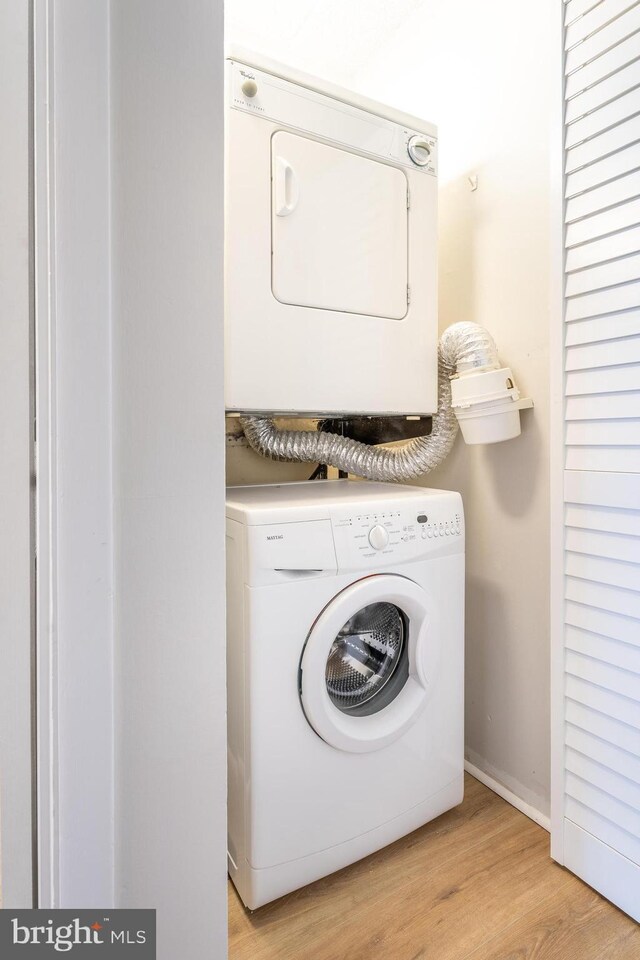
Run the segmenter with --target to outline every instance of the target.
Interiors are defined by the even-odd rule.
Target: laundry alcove
[[[309,478],[307,465],[273,464],[254,456],[223,409],[223,5],[221,0],[33,0],[34,317],[37,441],[37,801],[38,893],[41,905],[156,907],[162,957],[224,957],[226,940],[224,537],[224,476],[234,484]],[[637,784],[624,756],[637,747],[636,570],[637,384],[637,68],[638,4],[610,0],[531,3],[415,0],[307,3],[227,0],[227,37],[284,62],[438,123],[440,142],[439,326],[469,319],[490,327],[536,407],[513,444],[473,450],[459,445],[425,484],[462,492],[467,526],[466,769],[554,834],[553,854],[596,886],[614,862],[625,869],[603,892],[633,914],[637,851]],[[359,283],[358,302],[374,295],[378,311],[400,322],[407,297],[401,248],[389,299]],[[275,278],[274,292],[284,304],[301,298],[288,260]],[[567,130],[562,129],[562,19],[567,19]],[[19,826],[23,856],[29,845],[29,824],[23,814]],[[569,220],[565,279],[560,220]],[[29,770],[21,764],[22,807],[29,797]],[[298,241],[284,232],[275,241],[289,254]],[[23,696],[21,743],[32,735]],[[370,212],[354,192],[362,177],[353,171],[351,202]],[[549,616],[549,540],[552,548],[551,631]],[[563,182],[563,161],[576,162]],[[327,264],[341,258],[325,248]]]

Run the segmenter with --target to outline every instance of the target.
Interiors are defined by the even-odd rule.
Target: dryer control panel
[[[347,145],[363,152],[387,159],[432,176],[437,176],[437,139],[432,128],[419,131],[364,110],[354,105],[242,63],[231,61],[228,88],[229,107],[240,110],[337,143]]]
[[[461,499],[457,495],[441,500],[426,499],[424,506],[399,509],[377,509],[346,513],[332,516],[332,526],[339,570],[361,566],[378,565],[387,559],[391,562],[415,561],[423,557],[463,552],[464,548],[464,518]]]

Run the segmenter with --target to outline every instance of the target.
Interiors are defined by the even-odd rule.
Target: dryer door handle
[[[275,162],[274,195],[276,215],[282,217],[290,215],[296,208],[299,197],[299,191],[298,180],[294,170],[285,158],[276,155]]]

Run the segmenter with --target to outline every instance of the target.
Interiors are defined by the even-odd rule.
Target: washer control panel
[[[332,526],[339,566],[356,566],[364,561],[380,562],[388,559],[390,563],[415,560],[433,553],[454,553],[464,550],[464,519],[461,499],[455,494],[443,501],[426,503],[424,507],[380,510],[365,510],[332,517]]]

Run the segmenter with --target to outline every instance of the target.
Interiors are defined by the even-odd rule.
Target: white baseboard
[[[465,760],[464,767],[467,772],[532,820],[550,833],[550,818],[523,800],[510,790],[498,781],[481,770],[469,761]]]

